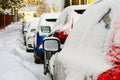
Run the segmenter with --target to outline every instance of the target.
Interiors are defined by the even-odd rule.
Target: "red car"
[[[120,80],[120,11],[119,0],[114,1],[112,0],[97,0],[99,1],[92,4],[94,5],[89,6],[85,12],[80,18],[76,25],[72,30],[72,31],[69,35],[65,44],[62,50],[60,52],[60,43],[59,39],[51,38],[45,39],[43,45],[47,55],[51,52],[52,54],[54,51],[55,55],[52,56],[50,60],[49,68],[48,68],[53,77],[53,80]]]

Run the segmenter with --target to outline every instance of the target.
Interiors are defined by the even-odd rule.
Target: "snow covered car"
[[[30,22],[26,22],[25,26],[23,28],[23,33],[24,43],[26,46],[26,42],[25,38],[27,33],[27,29],[30,25]]]
[[[31,22],[35,20],[33,19],[37,19],[34,17],[33,18],[29,18],[28,20],[22,22],[23,28],[22,26],[23,34],[24,35],[26,35],[27,31],[27,30],[29,27]]]
[[[88,6],[89,5],[72,5],[74,6],[70,6],[64,9],[61,13],[56,22],[54,27],[53,28],[53,29],[50,34],[49,37],[52,36],[56,37],[60,39],[61,44],[65,44],[64,43],[69,33],[74,26],[77,21],[84,12]]]
[[[120,80],[120,5],[119,7],[120,0],[112,1],[114,0],[98,0],[98,2],[93,3],[86,11],[76,24],[76,25],[72,30],[68,37],[64,46],[62,50],[60,52],[60,43],[59,39],[53,38],[46,38],[43,43],[43,46],[45,51],[47,55],[50,55],[50,53],[54,53],[55,55],[52,56],[50,60],[50,65],[49,63],[48,69],[50,73],[53,77],[53,80]],[[78,36],[79,34],[79,38]]]
[[[26,22],[24,26],[25,27],[21,27],[23,28],[23,33],[24,43],[26,46],[26,42],[25,38],[29,28],[32,22],[36,20],[38,18],[36,17],[32,17],[34,18],[29,18]]]
[[[33,20],[28,27],[27,32],[25,38],[26,46],[26,50],[27,52],[35,50],[34,49],[34,43],[35,35],[37,27],[37,26],[39,23],[39,18],[34,18]]]
[[[35,36],[35,38],[34,47],[35,45],[34,50],[34,55],[35,63],[38,63],[43,62],[44,56],[44,52],[41,44],[42,44],[44,38],[48,36],[52,29],[52,28],[54,25],[60,13],[45,13],[41,15],[40,18],[39,23],[37,27],[37,30]]]

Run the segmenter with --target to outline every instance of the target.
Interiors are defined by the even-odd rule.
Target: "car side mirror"
[[[41,29],[42,32],[45,33],[50,33],[51,31],[51,27],[49,26],[42,26]]]
[[[59,52],[60,50],[60,42],[58,38],[54,37],[48,37],[44,39],[43,42],[43,49],[48,52]]]

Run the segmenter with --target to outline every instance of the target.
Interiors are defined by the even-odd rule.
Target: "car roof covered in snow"
[[[34,17],[36,18],[32,18],[29,20],[30,24],[29,29],[36,29],[39,22],[39,17]]]
[[[39,31],[40,27],[43,26],[51,26],[51,29],[53,27],[57,19],[60,14],[61,13],[43,13],[40,17],[39,24],[37,26],[37,31]]]
[[[67,24],[72,23],[73,20],[73,18],[75,15],[77,16],[76,20],[75,20],[75,23],[77,21],[77,18],[79,18],[80,16],[78,16],[79,14],[83,14],[82,11],[81,11],[81,13],[80,13],[80,11],[78,11],[78,10],[83,10],[83,11],[86,10],[87,7],[90,5],[72,5],[72,6],[69,6],[65,8],[61,13],[56,22],[55,25],[53,28],[52,32],[54,32],[55,30],[59,30],[63,28],[65,28],[64,26]],[[79,12],[79,14],[77,12]],[[77,10],[75,11],[75,10]],[[78,14],[78,15],[77,14]]]

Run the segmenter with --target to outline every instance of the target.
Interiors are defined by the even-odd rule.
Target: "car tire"
[[[41,58],[41,57],[34,54],[34,62],[37,64],[43,64],[44,62]]]
[[[35,58],[35,61],[33,61],[37,64],[40,64],[40,61]]]

